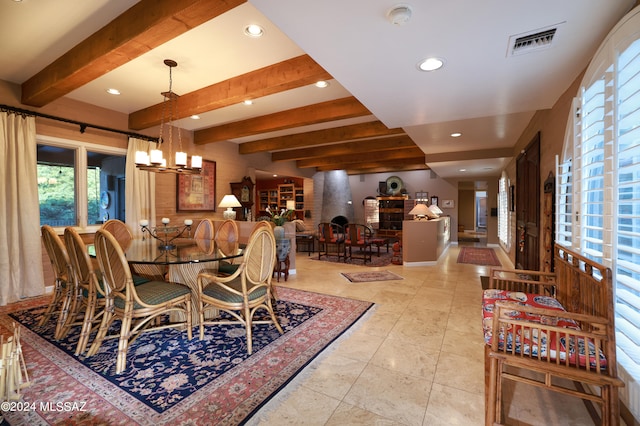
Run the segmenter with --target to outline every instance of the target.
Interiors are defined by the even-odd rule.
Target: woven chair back
[[[202,219],[196,228],[193,238],[201,240],[214,240],[214,225],[210,219],[204,218],[206,219]]]
[[[245,250],[244,257],[245,269],[244,271],[247,281],[255,285],[258,284],[270,283],[276,258],[276,246],[274,234],[270,227],[259,227],[252,235]]]
[[[222,241],[237,242],[239,237],[239,233],[237,224],[232,220],[223,220],[216,233],[215,238],[216,241]]]
[[[129,246],[133,237],[131,232],[128,226],[123,222],[117,219],[111,219],[104,223],[101,229],[106,230],[113,235],[123,250],[126,250]]]
[[[103,277],[103,280],[111,292],[123,293],[125,291],[127,282],[132,280],[130,269],[121,247],[115,237],[107,231],[101,229],[96,232],[95,239],[95,244],[96,256],[98,260]]]
[[[43,225],[41,228],[41,237],[47,253],[50,259],[54,273],[57,279],[66,281],[68,276],[69,271],[68,270],[70,265],[68,253],[61,238],[60,238],[52,227],[48,225]]]

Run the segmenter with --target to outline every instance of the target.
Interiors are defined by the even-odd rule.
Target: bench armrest
[[[615,354],[610,353],[615,350],[607,336],[608,319],[554,309],[532,307],[514,302],[496,301],[491,326],[492,337],[490,350],[495,354],[516,356],[523,360],[527,359],[534,360],[599,374],[609,370],[609,360],[615,360]],[[515,312],[519,313],[515,319]]]
[[[494,289],[535,294],[539,294],[556,297],[556,274],[549,272],[526,270],[494,268],[490,269],[489,289]]]

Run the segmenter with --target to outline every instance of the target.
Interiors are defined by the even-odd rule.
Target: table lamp
[[[232,194],[224,195],[224,196],[220,203],[218,207],[225,208],[227,209],[223,213],[223,217],[225,220],[228,219],[235,220],[236,216],[236,212],[232,209],[236,207],[241,207],[241,205],[237,198]]]
[[[424,204],[420,203],[415,205],[413,209],[409,212],[409,215],[413,215],[414,216],[414,220],[424,220],[427,216],[429,212],[429,208]]]
[[[443,212],[437,205],[433,204],[430,207],[429,205],[429,210],[433,213],[438,216],[442,214],[443,214]]]

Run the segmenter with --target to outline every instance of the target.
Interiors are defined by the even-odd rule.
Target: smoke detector
[[[407,23],[410,19],[412,15],[412,8],[408,5],[402,4],[398,4],[388,11],[387,16],[390,22],[395,25],[401,26]]]

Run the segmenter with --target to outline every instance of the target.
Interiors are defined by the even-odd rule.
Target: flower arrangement
[[[269,206],[268,208],[267,206],[266,211],[271,217],[271,221],[277,226],[283,226],[286,221],[289,220],[293,210],[281,209],[279,213],[277,211],[274,213]]]

